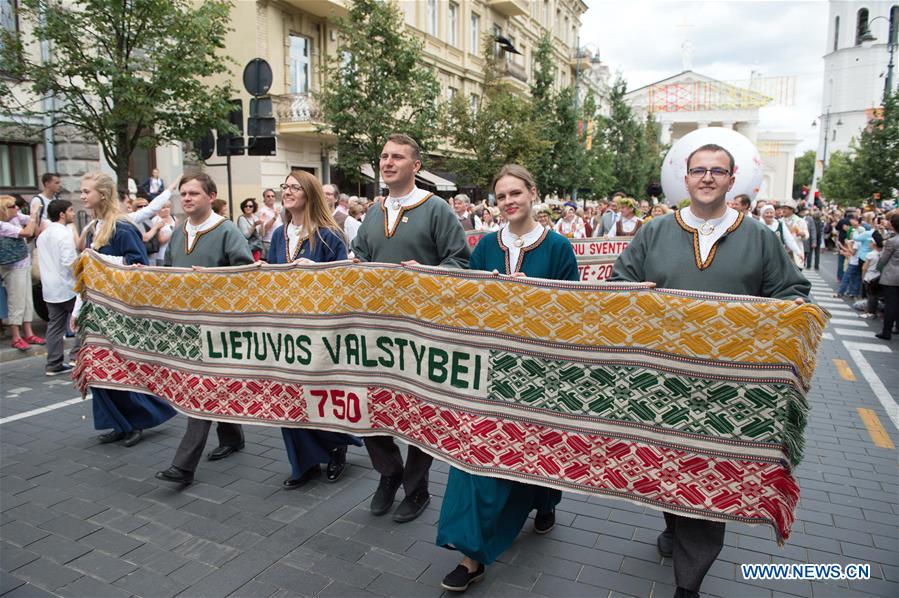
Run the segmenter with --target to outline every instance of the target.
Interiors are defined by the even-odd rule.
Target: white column
[[[673,126],[672,123],[661,123],[660,142],[663,146],[671,143]]]

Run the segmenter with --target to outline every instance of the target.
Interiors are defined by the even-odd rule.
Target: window
[[[889,43],[896,45],[899,41],[899,5],[891,7],[890,11],[889,38]]]
[[[479,41],[480,37],[479,26],[479,15],[472,13],[470,19],[470,32],[469,49],[470,53],[477,55],[479,52]]]
[[[495,40],[502,35],[502,31],[499,25],[494,24],[493,29],[493,39]],[[493,54],[494,58],[498,58],[500,56],[501,50],[498,43],[494,41],[493,46]]]
[[[833,51],[838,51],[839,37],[840,17],[836,15],[834,25],[834,32]]]
[[[862,36],[868,28],[868,21],[869,11],[865,8],[858,10],[857,17],[855,45],[858,46],[863,42],[861,40]]]
[[[290,93],[295,94],[304,94],[310,92],[311,74],[311,64],[310,60],[311,48],[311,39],[300,35],[290,34],[289,63]]]
[[[469,102],[471,112],[476,112],[478,108],[479,98],[477,94],[472,93],[469,97]]]
[[[428,34],[436,37],[438,28],[437,0],[428,0],[427,29]]]
[[[514,62],[515,54],[509,52],[505,52],[505,57],[507,62],[510,63]],[[517,49],[516,41],[514,37],[510,36],[509,40],[512,47]]]
[[[457,89],[453,87],[447,87],[447,101],[452,102],[455,97],[457,93]]]
[[[0,187],[19,188],[37,188],[37,182],[35,150],[33,145],[21,143],[0,143]]]
[[[448,30],[447,41],[453,46],[458,46],[458,22],[459,6],[456,4],[451,2],[448,7],[448,21],[447,26]]]
[[[15,7],[15,0],[0,0],[0,27],[10,33],[14,34],[18,32],[18,22]],[[0,43],[0,49],[2,49],[2,43]]]

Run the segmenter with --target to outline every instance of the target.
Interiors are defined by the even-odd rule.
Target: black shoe
[[[658,551],[661,556],[671,558],[673,555],[673,551],[674,537],[673,532],[671,532],[666,529],[657,537],[657,545]]]
[[[71,372],[74,368],[67,364],[62,364],[49,368],[45,368],[45,376],[53,376],[67,373]]]
[[[699,592],[685,589],[681,587],[677,587],[673,598],[700,598]]]
[[[887,340],[887,341],[891,340],[891,335],[885,335],[881,333],[876,333],[875,336],[876,337],[883,340]]]
[[[332,450],[330,459],[326,469],[326,482],[333,483],[340,479],[346,467],[346,461],[347,447],[340,447]]]
[[[379,485],[372,499],[370,507],[371,513],[376,516],[380,516],[386,514],[392,506],[395,498],[396,493],[401,484],[401,479],[398,477],[381,476]]]
[[[321,476],[321,468],[318,464],[303,473],[299,478],[289,478],[282,482],[282,488],[285,490],[294,490]]]
[[[136,429],[126,435],[123,440],[123,445],[126,447],[131,447],[137,444],[141,441],[142,437],[142,429]]]
[[[534,522],[534,531],[538,534],[545,534],[550,532],[555,527],[555,514],[554,510],[548,513],[542,514],[538,512],[535,517]]]
[[[191,484],[194,480],[194,474],[174,466],[169,467],[171,468],[156,473],[155,477],[161,480],[180,484],[184,486]]]
[[[470,572],[464,565],[460,564],[442,580],[441,587],[446,590],[457,592],[463,592],[467,590],[470,585],[483,579],[485,575],[485,565],[479,564],[478,569],[474,572]]]
[[[118,432],[112,431],[99,436],[98,439],[101,444],[106,444],[116,442],[126,437],[125,433]]]
[[[393,519],[399,523],[408,522],[413,520],[420,516],[430,502],[430,496],[427,490],[422,490],[414,493],[410,496],[406,496],[396,510]]]
[[[220,460],[226,458],[232,454],[243,449],[246,445],[242,443],[236,446],[226,445],[220,445],[208,455],[208,460],[211,461]]]

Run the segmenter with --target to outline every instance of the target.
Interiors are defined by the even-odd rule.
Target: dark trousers
[[[64,337],[67,325],[73,311],[75,303],[75,297],[67,301],[58,303],[46,303],[49,318],[46,335],[47,368],[54,368],[62,365],[64,358]]]
[[[725,523],[681,516],[665,512],[666,530],[674,535],[673,556],[673,563],[676,585],[687,590],[698,592],[706,574],[713,564],[723,547],[725,532]]]
[[[891,337],[893,328],[899,318],[899,286],[884,285],[880,284],[880,289],[885,301],[885,305],[883,326],[881,334],[887,338]]]
[[[841,281],[843,277],[845,265],[845,261],[846,259],[844,255],[841,254],[836,257],[838,258],[837,265],[837,281]]]
[[[429,471],[433,458],[416,447],[409,444],[405,468],[403,463],[401,454],[393,438],[389,436],[365,437],[364,442],[374,467],[382,476],[402,477],[405,495],[410,496],[418,490],[427,491]]]
[[[192,418],[188,418],[187,428],[173,460],[173,465],[188,472],[195,472],[201,459],[212,423],[211,421]],[[225,422],[217,422],[217,433],[220,446],[239,446],[243,444],[244,438],[241,425]]]
[[[810,248],[806,250],[805,255],[805,268],[810,270],[813,266],[815,270],[819,269],[820,257],[820,247],[816,244],[815,246]]]

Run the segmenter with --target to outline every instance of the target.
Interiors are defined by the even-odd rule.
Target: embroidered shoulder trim
[[[388,211],[385,203],[387,198],[382,198],[382,210],[384,214],[384,233],[386,238],[391,238],[395,233],[400,224],[405,213],[414,209],[420,206],[433,196],[433,193],[430,193],[418,202],[409,206],[404,206],[400,208],[397,218],[392,229],[388,225],[389,222]]]
[[[685,223],[681,217],[679,209],[674,212],[675,220],[681,228],[692,235],[695,264],[699,270],[705,270],[711,265],[715,257],[718,245],[723,238],[738,228],[744,219],[744,214],[739,212],[736,220],[713,245],[705,261],[701,260],[701,254],[699,246],[699,231]]]
[[[185,250],[185,255],[190,255],[197,245],[201,237],[207,233],[213,231],[227,220],[224,218],[213,226],[206,230],[198,232],[195,236],[193,246],[189,246],[189,237],[187,231],[187,225],[188,221],[186,219],[183,225],[183,229]]]
[[[514,269],[511,268],[510,259],[510,254],[509,250],[503,243],[501,239],[502,228],[496,232],[496,236],[499,247],[504,252],[505,274],[510,275],[515,272],[519,272],[523,262],[526,253],[535,249],[541,245],[547,237],[551,230],[544,228],[543,232],[536,242],[531,245],[520,250],[518,259]]]

